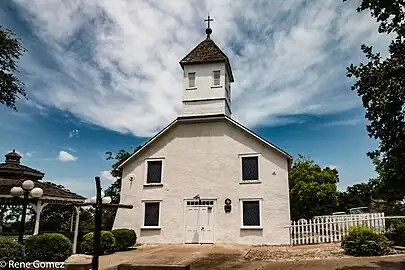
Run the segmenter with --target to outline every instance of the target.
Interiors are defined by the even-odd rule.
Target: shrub
[[[24,261],[24,246],[19,243],[15,240],[11,238],[7,237],[0,236],[0,261],[8,261],[12,260],[13,261],[20,261],[18,262]]]
[[[378,256],[387,254],[390,250],[390,246],[391,242],[387,239],[385,235],[365,226],[354,226],[350,227],[347,235],[343,239],[341,243],[341,247],[345,250],[346,254],[353,256]]]
[[[43,234],[35,235],[28,238],[25,242],[25,249],[27,260],[31,262],[36,260],[43,261],[53,261],[57,262],[64,261],[71,255],[72,251],[72,244],[68,238],[65,235],[57,233],[45,233]]]
[[[405,246],[405,220],[403,219],[393,219],[395,220],[391,220],[387,221],[387,227],[388,229],[386,235],[388,239],[392,241],[395,245],[401,246]]]
[[[111,231],[113,234],[115,238],[116,242],[115,246],[117,251],[121,251],[126,250],[130,247],[134,245],[135,245],[137,236],[136,235],[135,231],[130,229],[116,229]]]
[[[100,246],[100,252],[101,254],[108,253],[112,253],[115,249],[115,239],[113,234],[109,231],[101,231]],[[81,252],[83,253],[87,253],[92,254],[94,251],[94,232],[90,232],[84,236],[82,241],[81,244]]]

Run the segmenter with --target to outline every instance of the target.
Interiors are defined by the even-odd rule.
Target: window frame
[[[188,72],[187,76],[188,84],[187,89],[195,89],[196,87],[196,72]],[[191,80],[190,79],[190,75],[193,74],[194,76],[194,84],[192,87],[190,84]]]
[[[161,186],[163,185],[164,175],[164,162],[165,158],[161,157],[159,158],[149,158],[145,159],[144,179],[144,186]],[[148,178],[148,168],[149,164],[147,163],[150,161],[160,161],[162,162],[161,171],[161,179],[160,183],[149,183],[147,182]]]
[[[240,198],[240,223],[241,221],[240,229],[253,229],[262,230],[263,228],[262,223],[263,225],[262,214],[262,205],[263,198]],[[243,216],[244,218],[243,202],[259,202],[259,225],[244,225],[244,221]]]
[[[239,154],[240,162],[240,174],[241,172],[240,184],[253,183],[261,183],[260,168],[260,158],[261,154],[259,153],[252,153],[248,154]],[[257,157],[257,171],[258,179],[254,180],[244,180],[243,177],[243,158],[248,158],[251,157]]]
[[[212,74],[212,86],[215,87],[220,87],[221,85],[221,70],[214,70]],[[219,73],[218,84],[215,84],[215,74],[218,73]]]
[[[142,200],[142,212],[141,229],[161,229],[161,218],[162,200]],[[158,225],[159,226],[149,226],[145,225],[146,209],[146,204],[149,203],[158,203],[159,205]]]

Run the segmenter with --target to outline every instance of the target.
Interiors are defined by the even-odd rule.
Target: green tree
[[[119,165],[129,158],[132,154],[143,146],[138,146],[133,150],[127,151],[121,148],[114,156],[112,152],[106,152],[107,160],[113,160],[115,161],[112,166],[111,175],[118,179],[108,187],[105,191],[105,195],[112,197],[112,203],[120,203],[120,195],[122,179],[122,170],[118,169]],[[103,211],[103,228],[106,230],[111,230],[114,222],[117,209],[115,208],[110,208]]]
[[[0,103],[5,105],[17,111],[15,104],[16,100],[22,97],[26,98],[25,85],[16,77],[17,69],[17,63],[20,58],[25,51],[20,42],[12,31],[4,28],[0,26]]]
[[[320,215],[331,214],[336,209],[338,202],[337,184],[339,180],[338,170],[327,167],[323,169],[313,161],[301,155],[296,158],[289,174],[290,199],[291,213],[291,217],[293,220],[297,220],[301,218],[309,219],[315,216]]]
[[[374,52],[372,47],[362,44],[361,48],[368,62],[357,65],[351,64],[347,69],[347,77],[352,77],[357,80],[352,87],[361,98],[366,112],[365,117],[370,121],[366,128],[370,137],[379,141],[378,149],[366,154],[376,162],[376,168],[381,183],[380,191],[386,200],[394,201],[403,199],[405,195],[405,153],[405,121],[404,117],[405,107],[405,47],[404,40],[405,36],[404,13],[405,8],[403,0],[363,0],[357,10],[359,12],[369,10],[371,14],[379,23],[379,33],[392,34],[393,38],[388,49],[390,55],[384,59],[378,52]]]
[[[337,210],[340,211],[347,212],[349,208],[362,207],[369,207],[373,200],[379,197],[378,196],[376,185],[378,184],[378,179],[371,179],[366,183],[354,184],[354,185],[347,187],[346,191],[342,192],[339,192],[339,205]]]

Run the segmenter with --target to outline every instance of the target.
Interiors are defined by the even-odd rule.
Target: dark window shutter
[[[148,161],[147,163],[148,167],[147,172],[147,183],[161,183],[162,169],[162,161]]]
[[[243,204],[243,226],[260,226],[260,216],[259,201],[244,201]]]
[[[220,71],[214,71],[213,74],[213,85],[216,86],[220,85]]]
[[[242,180],[259,180],[258,169],[258,157],[256,156],[254,157],[242,157]]]
[[[158,202],[148,202],[150,203],[145,203],[145,213],[144,226],[159,226],[159,207],[160,203]]]
[[[188,73],[189,85],[189,87],[195,87],[195,73]]]

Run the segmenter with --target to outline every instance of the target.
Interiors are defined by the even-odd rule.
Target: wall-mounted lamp
[[[198,204],[201,205],[201,199],[199,194],[198,194],[194,196],[193,199],[198,200]]]
[[[131,182],[134,180],[134,176],[130,176],[129,179],[130,183]]]

